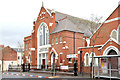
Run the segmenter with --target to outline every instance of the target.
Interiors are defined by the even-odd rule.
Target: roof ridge
[[[63,18],[57,21],[61,21],[67,19],[67,16]]]
[[[83,19],[83,20],[87,20],[88,19],[85,19],[78,17],[65,13],[60,12],[55,10],[55,12],[56,12],[69,16],[76,18]],[[52,11],[52,10],[47,8],[47,9],[49,12]],[[49,11],[49,10],[50,10],[51,11]],[[90,20],[88,20],[88,21],[89,21]]]

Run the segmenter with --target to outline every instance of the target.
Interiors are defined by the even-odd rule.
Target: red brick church
[[[24,38],[24,50],[25,48],[24,60],[25,64],[28,63],[29,63],[32,65],[37,65],[37,68],[41,68],[41,66],[38,65],[41,65],[49,65],[48,69],[49,68],[51,68],[51,65],[54,63],[56,63],[57,66],[67,66],[67,70],[71,70],[74,68],[73,65],[75,60],[78,60],[78,47],[82,47],[87,46],[86,41],[85,39],[89,37],[90,35],[90,33],[87,28],[88,27],[87,23],[89,23],[89,21],[62,13],[52,10],[47,9],[42,5],[40,12],[38,15],[37,20],[32,23],[34,24],[33,29],[31,35]]]
[[[24,38],[24,50],[25,48],[24,57],[24,62],[25,64],[29,63],[32,65],[37,65],[37,69],[41,69],[41,66],[39,65],[48,65],[49,70],[50,68],[51,70],[51,66],[54,62],[59,68],[59,66],[63,66],[66,68],[63,70],[72,71],[74,67],[73,68],[74,61],[77,61],[78,63],[78,72],[80,72],[80,52],[82,49],[82,54],[83,68],[83,72],[89,73],[90,71],[90,67],[92,47],[92,38],[98,33],[100,34],[97,36],[104,37],[107,31],[107,35],[105,38],[99,39],[101,38],[96,39],[95,46],[95,56],[113,54],[120,54],[120,26],[119,24],[120,20],[119,9],[120,11],[120,6],[117,7],[113,12],[100,27],[98,27],[97,31],[92,36],[88,28],[89,26],[88,24],[90,21],[79,18],[69,15],[59,12],[53,10],[47,9],[46,9],[43,4],[38,15],[37,20],[33,22],[33,29],[31,35]],[[100,30],[103,29],[103,28],[107,29],[103,31],[103,30],[99,33]],[[96,65],[97,63],[97,59],[95,63]],[[43,67],[46,68],[48,68],[47,67]]]

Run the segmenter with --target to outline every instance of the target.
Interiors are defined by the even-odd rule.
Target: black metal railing
[[[55,68],[55,71],[63,71],[74,72],[74,65],[70,65],[69,64],[68,69],[61,69],[61,65],[54,65],[56,66],[50,65],[33,65],[27,64],[24,64],[20,65],[9,65],[9,68],[7,69],[12,70],[17,70],[25,72],[27,71],[34,70],[48,71],[53,71]]]
[[[9,65],[8,68],[9,72],[10,70],[14,70],[18,71],[22,70],[22,65]]]

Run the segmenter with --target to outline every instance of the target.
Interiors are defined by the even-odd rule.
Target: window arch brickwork
[[[117,41],[117,31],[115,30],[114,29],[111,33],[110,37],[115,40]]]
[[[38,33],[38,38],[39,46],[45,45],[49,44],[49,32],[47,24],[43,22],[44,23],[41,23],[39,27],[38,31],[37,35]]]
[[[118,41],[120,44],[120,26],[119,24],[118,31]]]

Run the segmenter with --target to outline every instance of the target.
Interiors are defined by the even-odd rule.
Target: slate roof
[[[11,48],[17,52],[21,52],[21,49],[22,49],[23,52],[25,50],[23,48]]]
[[[92,35],[88,29],[89,25],[87,24],[91,21],[80,18],[69,15],[55,11],[55,19],[57,23],[58,21],[58,23],[55,27],[51,34],[62,31],[66,30],[76,32],[84,33],[84,36],[90,37]],[[52,12],[50,11],[52,10],[48,9],[49,12]]]
[[[54,33],[66,30],[69,31],[78,32],[82,33],[82,31],[78,30],[77,25],[76,25],[69,20],[67,19],[65,19],[61,21],[55,26],[55,29],[51,32]]]

